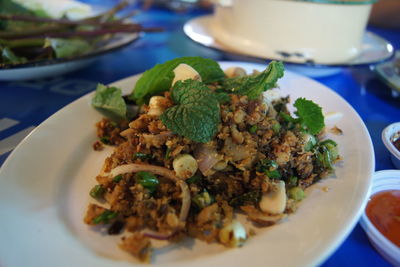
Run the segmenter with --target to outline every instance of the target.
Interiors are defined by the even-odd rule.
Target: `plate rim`
[[[368,148],[371,152],[368,158],[369,162],[370,170],[369,169],[370,176],[366,177],[367,181],[364,185],[366,188],[363,199],[357,199],[360,204],[355,215],[356,216],[348,217],[346,221],[346,227],[336,233],[336,235],[326,247],[323,252],[309,260],[310,265],[318,265],[322,263],[331,255],[332,255],[348,236],[353,229],[363,213],[371,189],[372,179],[375,167],[375,158],[373,144],[368,129],[358,113],[342,96],[327,86],[311,78],[290,71],[286,71],[295,77],[309,80],[330,91],[346,103],[359,120],[366,136],[369,140],[369,144]],[[12,163],[13,159],[17,153],[20,153],[21,148],[31,137],[33,135],[48,124],[59,114],[66,111],[71,106],[77,102],[87,98],[95,92],[90,92],[73,101],[56,112],[45,120],[20,142],[16,148],[11,153],[3,164],[0,169],[0,180],[4,175],[5,169]],[[242,64],[253,66],[257,65],[265,67],[265,64],[261,64],[248,62],[234,61],[218,61],[219,64],[237,65]],[[114,85],[117,83],[122,83],[131,79],[134,77],[143,74],[142,73],[133,75],[109,84]]]
[[[273,58],[258,56],[250,55],[244,52],[236,51],[232,48],[225,47],[225,45],[215,39],[211,33],[206,37],[210,37],[213,39],[213,43],[217,43],[217,46],[199,41],[195,39],[188,29],[190,27],[195,23],[199,26],[199,21],[211,19],[213,15],[208,14],[198,16],[187,21],[183,26],[183,31],[186,37],[194,42],[203,46],[217,51],[222,53],[226,53],[242,57],[247,60],[258,61],[267,61],[278,60],[291,65],[301,66],[306,67],[329,68],[337,68],[358,67],[362,67],[374,65],[386,62],[392,59],[395,54],[395,50],[393,44],[377,34],[366,30],[363,35],[370,35],[374,38],[386,43],[391,54],[387,57],[374,61],[358,63],[337,63],[329,64],[325,63],[305,62],[302,63],[298,62],[293,62],[289,60],[282,58]]]

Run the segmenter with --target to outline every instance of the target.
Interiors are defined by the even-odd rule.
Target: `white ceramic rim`
[[[394,145],[390,140],[394,133],[400,131],[400,122],[396,122],[389,125],[383,130],[382,135],[382,140],[385,146],[390,152],[393,156],[395,156],[400,162],[400,152]]]
[[[379,253],[387,260],[396,266],[400,266],[400,257],[399,259],[400,252],[400,248],[387,239],[372,223],[364,211],[361,217],[360,223],[370,240]],[[396,189],[400,189],[400,170],[383,170],[381,171],[377,171],[373,176],[372,193],[374,190],[374,186],[393,185],[393,181],[399,184]],[[386,189],[382,190],[379,190],[371,194],[373,195],[379,192],[385,191],[391,189]],[[378,185],[377,184],[378,180],[379,181]]]

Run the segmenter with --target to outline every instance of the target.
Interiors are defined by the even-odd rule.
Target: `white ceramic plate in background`
[[[96,139],[94,125],[102,116],[90,107],[91,93],[66,106],[37,127],[11,154],[0,171],[0,212],[2,216],[0,236],[0,257],[2,266],[94,266],[103,267],[134,266],[138,262],[117,247],[117,237],[99,234],[83,223],[83,217],[90,198],[88,192],[95,183],[95,178],[110,150],[99,152],[93,151],[92,144]],[[243,247],[238,249],[226,249],[220,245],[214,244],[208,245],[200,241],[186,240],[183,244],[171,245],[157,251],[154,264],[158,266],[199,266],[314,266],[320,264],[340,245],[356,224],[364,208],[369,193],[371,178],[374,168],[374,153],[370,137],[366,128],[359,116],[346,101],[328,88],[314,81],[287,71],[285,77],[279,82],[283,95],[290,94],[292,100],[303,96],[320,104],[325,112],[340,111],[344,116],[336,121],[331,121],[329,126],[336,125],[344,131],[343,135],[328,136],[338,142],[340,153],[344,160],[338,164],[335,174],[312,186],[307,192],[307,197],[301,204],[297,212],[280,224],[261,230],[257,235],[249,239]],[[247,63],[231,62],[220,64],[224,68],[235,66],[241,66],[250,72],[254,69],[262,70],[265,66]],[[122,88],[127,94],[139,76],[135,76],[112,84]]]
[[[74,71],[87,66],[103,54],[109,53],[122,48],[137,40],[141,35],[138,33],[122,33],[114,35],[110,40],[103,43],[102,45],[86,54],[70,58],[58,58],[47,60],[43,60],[35,62],[30,62],[21,64],[0,66],[0,81],[16,81],[38,79],[48,77],[52,77]]]
[[[184,31],[187,36],[195,42],[210,48],[216,49],[236,56],[241,56],[243,59],[259,61],[274,60],[278,60],[291,64],[287,66],[291,68],[294,71],[299,72],[305,75],[313,77],[319,77],[331,75],[340,72],[342,67],[347,67],[366,66],[383,62],[391,58],[394,53],[394,48],[389,42],[375,34],[368,32],[365,33],[362,42],[360,54],[352,60],[344,62],[328,64],[330,63],[321,64],[317,61],[311,62],[304,62],[304,59],[294,56],[288,57],[284,54],[279,54],[275,51],[271,51],[266,54],[262,54],[256,53],[250,49],[245,51],[241,51],[233,49],[217,41],[211,30],[213,19],[212,15],[207,15],[205,16],[201,16],[188,21],[184,26]],[[232,36],[231,42],[234,42],[234,36]]]

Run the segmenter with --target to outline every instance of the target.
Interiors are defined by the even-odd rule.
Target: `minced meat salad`
[[[96,177],[97,183],[89,193],[93,198],[101,201],[89,205],[84,221],[90,225],[105,224],[110,235],[124,233],[119,246],[143,261],[150,261],[153,239],[166,240],[176,242],[187,236],[210,242],[217,242],[229,247],[242,247],[249,235],[249,230],[236,219],[235,212],[241,210],[254,225],[262,227],[272,225],[296,210],[296,205],[306,196],[303,190],[333,171],[333,163],[339,159],[337,144],[331,140],[321,140],[325,126],[321,108],[310,100],[299,98],[294,103],[295,111],[293,116],[288,111],[289,97],[279,97],[276,81],[283,76],[283,63],[271,62],[263,72],[255,72],[248,76],[242,68],[231,68],[223,72],[217,63],[212,60],[186,56],[158,65],[143,74],[137,83],[131,95],[122,97],[120,89],[99,84],[92,105],[108,117],[97,123],[98,140],[93,147],[98,151],[105,145],[115,145],[114,153],[106,159],[100,174]]]

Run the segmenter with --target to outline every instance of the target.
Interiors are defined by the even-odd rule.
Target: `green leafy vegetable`
[[[55,53],[57,58],[67,58],[76,56],[84,54],[90,51],[92,47],[88,42],[80,39],[72,39],[50,38],[46,38],[45,43],[45,47],[51,47],[54,51]]]
[[[220,104],[224,104],[230,102],[231,99],[230,98],[229,94],[225,92],[215,92],[216,97],[218,101]]]
[[[126,119],[127,107],[125,102],[122,97],[122,93],[120,89],[115,87],[108,87],[102,84],[98,84],[94,98],[92,100],[92,106],[100,112],[105,116],[111,119],[116,121],[120,121]]]
[[[156,176],[149,172],[143,171],[139,171],[141,172],[136,173],[135,178],[137,183],[141,184],[142,186],[150,191],[150,193],[154,193],[156,191],[158,184],[159,186],[159,181]]]
[[[206,59],[198,57],[181,57],[157,65],[151,69],[145,72],[137,82],[133,91],[129,98],[136,101],[139,105],[144,103],[152,96],[170,89],[174,76],[173,70],[180,64],[183,63],[189,65],[199,73],[203,82],[208,83],[220,80],[224,77],[224,73],[219,66],[218,63],[210,59]]]
[[[167,109],[160,117],[161,121],[173,132],[177,134],[188,138],[196,142],[204,143],[209,141],[213,138],[217,131],[220,120],[220,110],[218,101],[214,93],[204,83],[192,80],[187,80],[182,82],[178,81],[174,86],[172,90],[172,99],[176,105]]]
[[[7,47],[2,48],[0,45],[2,62],[7,64],[11,63],[12,64],[16,64],[28,62],[26,61],[28,60],[24,57],[20,57],[16,56],[14,52],[10,49]]]
[[[275,87],[277,80],[283,76],[284,72],[284,67],[282,62],[272,61],[268,66],[266,70],[261,73],[257,75],[234,78],[228,78],[223,82],[224,86],[228,92],[241,95],[245,95],[249,97],[249,99],[257,99],[263,92],[267,90]]]
[[[309,131],[313,135],[318,134],[325,126],[324,122],[324,118],[321,107],[316,104],[312,101],[304,98],[298,98],[294,104],[297,110],[295,113],[300,119],[300,123],[304,125]]]

